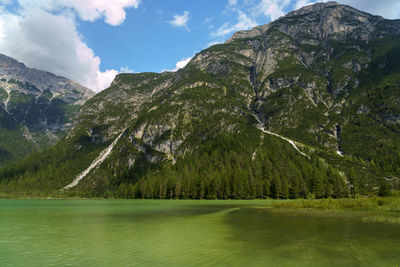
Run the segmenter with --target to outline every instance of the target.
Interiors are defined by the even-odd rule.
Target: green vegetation
[[[4,88],[0,86],[0,100],[4,102],[7,98],[8,97],[8,93],[7,92]]]
[[[96,146],[91,144],[89,139],[81,139],[80,142],[86,145],[81,150],[71,146],[69,142],[65,140],[57,145],[41,152],[28,157],[16,163],[10,164],[0,170],[0,191],[5,196],[34,196],[38,197],[43,196],[59,196],[64,195],[58,190],[64,186],[78,174],[80,170],[84,169],[98,154],[104,148],[106,144]]]
[[[389,196],[393,189],[400,189],[400,98],[400,36],[388,33],[391,21],[383,21],[367,42],[363,32],[342,30],[322,38],[311,30],[321,18],[321,14],[289,16],[272,23],[265,33],[257,34],[264,28],[259,28],[244,38],[213,46],[198,53],[186,67],[176,72],[128,74],[119,74],[110,87],[89,100],[80,110],[72,131],[55,146],[43,152],[0,170],[0,193],[34,196],[53,195],[51,196],[168,199],[296,199],[349,198],[356,199],[361,196]],[[43,113],[48,121],[66,123],[77,110],[56,98],[49,103],[50,95],[46,93],[38,99],[29,99],[30,95],[13,95],[11,102],[15,117],[33,124],[43,121]],[[122,131],[123,134],[107,159],[80,182],[78,186],[66,192],[58,190],[71,182]],[[267,130],[295,141],[302,152],[298,152],[288,142],[275,136],[261,133],[260,124]],[[350,15],[338,22],[353,26],[368,23]],[[0,145],[0,157],[9,158],[8,148]],[[0,119],[12,125],[5,113]],[[367,30],[372,27],[359,27]],[[29,108],[30,116],[25,115]]]
[[[30,141],[23,137],[23,129],[19,128],[11,129],[0,129],[0,167],[2,167],[13,160],[17,159],[21,159],[25,157],[25,155],[29,154],[33,152],[37,152],[37,149],[34,143]]]
[[[313,196],[319,198],[327,196],[342,197],[347,196],[348,192],[341,178],[336,170],[328,170],[317,159],[313,163],[294,151],[284,142],[270,136],[264,136],[264,145],[258,148],[256,158],[252,160],[251,153],[257,144],[247,143],[243,140],[258,140],[257,132],[253,132],[253,136],[244,135],[234,136],[222,136],[204,143],[201,149],[189,157],[178,161],[175,165],[168,165],[148,170],[144,175],[138,175],[140,171],[135,169],[123,174],[120,179],[113,178],[116,187],[114,195],[110,191],[106,194],[112,197],[132,198],[156,198],[235,199],[276,198],[286,199]],[[113,188],[108,186],[108,190]]]
[[[381,211],[396,212],[400,212],[400,194],[396,194],[398,195],[394,197],[365,197],[353,199],[339,199],[303,200],[292,201],[278,202],[272,202],[271,208],[275,210],[311,210],[334,211]]]
[[[121,160],[128,151],[130,143],[120,143],[120,154],[113,154],[96,172],[93,177],[82,181],[79,187],[66,192],[58,191],[82,170],[86,168],[104,146],[95,145],[87,138],[75,140],[84,145],[78,150],[70,144],[73,140],[65,141],[52,148],[19,163],[11,165],[0,172],[0,190],[4,196],[16,195],[37,197],[44,196],[67,196],[120,198],[203,199],[246,199],[267,198],[284,199],[307,198],[334,198],[353,197],[359,194],[358,185],[360,180],[352,168],[346,178],[337,169],[326,165],[317,156],[310,159],[301,155],[286,142],[269,135],[264,135],[262,145],[260,145],[260,132],[254,128],[243,132],[243,134],[218,136],[207,141],[192,155],[177,160],[176,164],[165,162],[149,164],[146,159],[147,154],[156,153],[148,146],[146,153],[138,152],[138,159],[134,167],[126,171],[111,168],[117,160]],[[253,161],[251,154],[256,150],[256,156]],[[346,184],[346,180],[351,181],[351,184]]]

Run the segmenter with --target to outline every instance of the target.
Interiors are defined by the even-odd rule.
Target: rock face
[[[23,157],[46,146],[56,143],[59,139],[71,126],[71,119],[81,105],[94,95],[92,91],[71,80],[57,76],[51,73],[26,67],[24,64],[4,55],[0,54],[0,130],[2,137],[0,140],[0,151],[3,151],[3,158],[0,154],[1,163],[11,160]]]
[[[334,151],[341,149],[345,154],[361,157],[367,160],[376,160],[376,146],[380,146],[385,153],[393,155],[399,151],[398,119],[399,113],[399,83],[390,83],[385,88],[385,81],[390,77],[399,81],[399,48],[400,21],[386,19],[359,11],[351,7],[332,2],[308,6],[292,12],[272,23],[249,30],[236,33],[224,44],[211,47],[197,54],[186,68],[176,73],[148,74],[120,74],[110,88],[100,94],[84,106],[69,137],[76,135],[79,129],[94,129],[101,124],[102,128],[99,134],[106,140],[114,137],[121,129],[128,128],[127,134],[137,150],[158,152],[156,159],[175,159],[196,149],[196,145],[187,146],[188,140],[202,130],[194,128],[196,122],[204,121],[203,127],[212,129],[197,136],[197,143],[207,139],[220,132],[234,132],[240,129],[240,119],[253,112],[271,130],[308,145]],[[220,121],[207,127],[205,123],[212,116],[219,117]],[[367,142],[365,138],[373,138],[375,143]],[[341,138],[337,134],[337,129],[341,129]],[[372,128],[362,126],[370,123]],[[386,103],[377,104],[381,100]]]
[[[387,32],[399,33],[398,26],[399,22],[386,20],[379,16],[375,16],[355,9],[349,6],[339,4],[335,2],[329,2],[327,3],[319,3],[301,8],[301,9],[291,12],[273,23],[255,28],[248,31],[241,31],[234,34],[227,42],[228,43],[238,39],[258,37],[263,35],[272,28],[276,28],[280,31],[288,35],[292,38],[301,43],[321,44],[331,39],[340,40],[347,38],[358,40],[370,40],[376,33],[380,34],[383,32],[376,32],[380,25],[387,28]]]
[[[197,155],[211,147],[221,150],[226,143],[221,142],[226,136],[235,139],[238,135],[250,151],[248,158],[256,158],[258,148],[266,145],[267,139],[260,130],[290,141],[302,150],[308,150],[304,155],[320,158],[326,163],[333,164],[340,158],[342,166],[359,168],[363,177],[381,177],[385,175],[399,175],[400,149],[400,21],[386,19],[359,11],[351,7],[331,2],[312,5],[290,13],[269,24],[236,33],[224,44],[215,45],[198,53],[185,68],[176,72],[129,74],[119,74],[110,87],[86,102],[77,115],[72,127],[63,143],[67,144],[72,152],[78,155],[76,161],[88,158],[88,151],[94,151],[92,147],[103,147],[123,133],[110,156],[98,169],[88,174],[82,186],[86,190],[116,186],[122,181],[135,184],[148,178],[145,173],[156,166],[162,170],[168,164],[182,164],[184,169],[201,172],[201,168],[196,169]],[[287,175],[282,168],[275,171],[283,177]],[[183,165],[190,160],[195,161],[191,166]],[[371,187],[374,182],[364,180]],[[228,158],[224,164],[235,161]]]

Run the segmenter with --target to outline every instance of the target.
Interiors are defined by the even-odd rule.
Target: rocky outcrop
[[[29,150],[37,150],[57,142],[63,134],[71,128],[72,118],[76,112],[88,99],[92,97],[95,93],[89,89],[82,86],[78,83],[63,77],[57,76],[51,73],[26,67],[25,65],[7,56],[0,54],[0,113],[4,114],[0,120],[0,128],[8,135],[12,135],[16,141],[13,145],[6,143],[5,138],[0,141],[0,147],[9,152],[15,158],[20,158],[26,156],[29,152]]]
[[[28,68],[22,63],[0,53],[0,79],[1,81],[0,86],[4,87],[8,87],[13,90],[31,94],[38,96],[45,92],[51,93],[53,99],[59,99],[68,104],[77,105],[83,105],[85,101],[94,96],[96,92],[84,87],[78,83],[69,79],[55,75],[51,73],[32,68]],[[14,86],[9,81],[15,81]]]
[[[398,130],[399,119],[397,85],[386,79],[390,73],[395,81],[400,69],[396,56],[400,45],[400,25],[398,21],[384,19],[335,2],[328,2],[308,6],[290,13],[269,24],[236,33],[224,44],[213,46],[198,53],[186,67],[177,72],[129,74],[118,75],[110,87],[85,104],[76,117],[73,128],[68,134],[68,139],[79,143],[81,147],[88,136],[93,144],[109,143],[124,128],[127,134],[121,138],[114,150],[125,155],[110,165],[114,172],[126,169],[135,169],[136,164],[155,163],[166,161],[174,162],[181,157],[191,155],[206,142],[218,136],[245,132],[261,124],[263,132],[295,144],[299,143],[335,154],[351,155],[368,160],[376,156],[377,149],[398,153],[398,148],[388,146],[399,141]],[[379,140],[398,140],[378,143],[369,142],[362,138],[368,131],[369,124],[373,124],[375,132],[370,135]],[[258,122],[251,116],[256,115]]]
[[[307,6],[295,11],[291,12],[270,24],[254,28],[248,31],[240,31],[234,34],[227,42],[228,43],[238,39],[251,38],[262,36],[273,29],[277,29],[303,44],[317,45],[326,41],[332,37],[343,40],[347,37],[352,39],[365,40],[370,39],[376,28],[382,23],[388,22],[384,18],[366,13],[345,5],[341,5],[336,2],[329,2],[325,3],[319,3]],[[388,23],[388,30],[392,27],[392,23]],[[303,38],[305,37],[313,37],[311,38]]]

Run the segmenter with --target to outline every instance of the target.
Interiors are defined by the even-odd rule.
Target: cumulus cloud
[[[176,64],[176,68],[173,70],[176,71],[180,69],[183,68],[189,63],[192,58],[193,57],[189,57],[177,62]]]
[[[69,9],[78,14],[82,20],[91,21],[104,17],[106,23],[116,26],[122,23],[125,19],[126,14],[124,9],[132,7],[137,8],[141,0],[38,0],[34,1],[30,0],[18,0],[20,7],[25,10],[30,10],[34,8],[39,8],[51,12]]]
[[[229,6],[236,6],[238,2],[238,0],[229,0]]]
[[[177,15],[177,14],[173,16],[173,20],[169,21],[170,24],[176,27],[183,27],[187,30],[189,31],[189,29],[187,25],[187,23],[189,20],[189,16],[190,12],[186,11],[183,11],[185,12],[181,15]]]
[[[312,4],[314,2],[307,0],[298,0],[295,4],[295,10],[299,9],[305,6]]]
[[[400,19],[400,0],[378,0],[380,1],[374,0],[339,0],[338,2],[342,4],[346,4],[354,7],[361,10],[375,15],[379,15],[384,17],[388,19]]]
[[[380,1],[372,0],[338,0],[339,3],[348,5],[365,12],[371,13],[371,14],[383,16],[384,18],[391,19],[400,19],[400,0],[378,0]],[[297,0],[295,5],[295,9],[301,8],[301,7],[318,2],[314,0]],[[322,2],[328,2],[331,0],[325,0]]]
[[[211,46],[224,43],[224,41],[220,40],[216,40],[212,41],[208,43],[207,42],[206,48],[210,47]]]
[[[134,73],[136,72],[132,69],[126,66],[125,67],[121,67],[120,70],[121,73]]]
[[[240,2],[240,9],[238,6],[240,1],[236,0],[228,0],[228,8],[223,12],[237,12],[238,16],[236,25],[230,22],[226,22],[211,33],[211,37],[216,38],[219,40],[237,31],[249,29],[257,25],[261,25],[266,23],[269,21],[273,21],[284,15],[288,12],[321,1],[321,0],[246,0]],[[347,4],[363,11],[382,16],[391,19],[396,19],[400,18],[400,0],[382,0],[378,1],[374,0],[337,0],[342,4]],[[323,2],[327,2],[332,0],[322,0]]]
[[[108,87],[111,83],[118,71],[112,69],[101,71],[100,67],[101,59],[89,48],[76,28],[76,15],[85,20],[94,20],[104,17],[105,21],[112,25],[120,24],[125,18],[125,13],[123,9],[130,6],[135,7],[139,4],[139,0],[117,0],[113,1],[91,0],[86,1],[48,0],[35,1],[27,0],[19,0],[19,6],[18,13],[12,13],[3,8],[0,12],[0,52],[12,57],[24,63],[28,66],[44,70],[78,81],[83,85],[96,91],[100,91]]]
[[[193,57],[187,57],[189,58],[185,58],[177,62],[174,69],[166,70],[162,70],[161,72],[167,71],[171,72],[175,72],[179,70],[180,69],[184,68],[190,61]]]
[[[284,15],[287,12],[283,11],[291,4],[291,0],[262,0],[256,7],[255,12],[260,14],[260,13],[267,17],[268,17],[273,21]]]
[[[241,11],[238,11],[237,23],[233,25],[228,24],[230,23],[225,23],[215,31],[211,33],[212,38],[213,37],[223,37],[234,32],[242,30],[247,30],[253,27],[257,26],[257,22],[251,18]]]
[[[339,3],[349,5],[360,10],[373,14],[382,16],[389,19],[396,19],[400,18],[400,0],[378,0],[380,1],[372,0],[338,0]],[[261,12],[265,16],[269,17],[274,20],[284,15],[287,11],[300,8],[304,6],[319,2],[315,0],[261,0],[256,8],[257,12]],[[323,0],[323,2],[328,2],[332,0]]]

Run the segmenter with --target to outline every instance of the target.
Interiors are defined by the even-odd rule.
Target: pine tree
[[[351,168],[350,172],[348,176],[348,177],[350,184],[350,193],[351,197],[355,198],[358,193],[358,185],[356,173],[355,174],[354,168]]]
[[[273,179],[272,177],[271,188],[271,194],[272,198],[277,199],[280,197],[280,194],[282,190],[282,186],[280,178],[278,174],[274,174]]]
[[[391,194],[391,190],[390,185],[386,179],[385,178],[381,178],[379,183],[379,190],[378,195],[383,197],[384,196],[390,196]]]
[[[282,177],[281,180],[282,180],[281,182],[282,186],[281,197],[283,199],[288,199],[289,197],[289,187],[288,182],[286,177]]]
[[[128,190],[125,183],[123,183],[119,185],[119,197],[122,198],[127,198],[128,192]]]
[[[298,176],[294,176],[292,179],[292,183],[289,190],[289,196],[291,199],[295,199],[299,197],[300,189],[299,180]]]
[[[319,199],[323,197],[323,183],[320,175],[321,175],[317,168],[314,168],[313,171],[311,183],[311,192],[314,194],[315,198]]]

